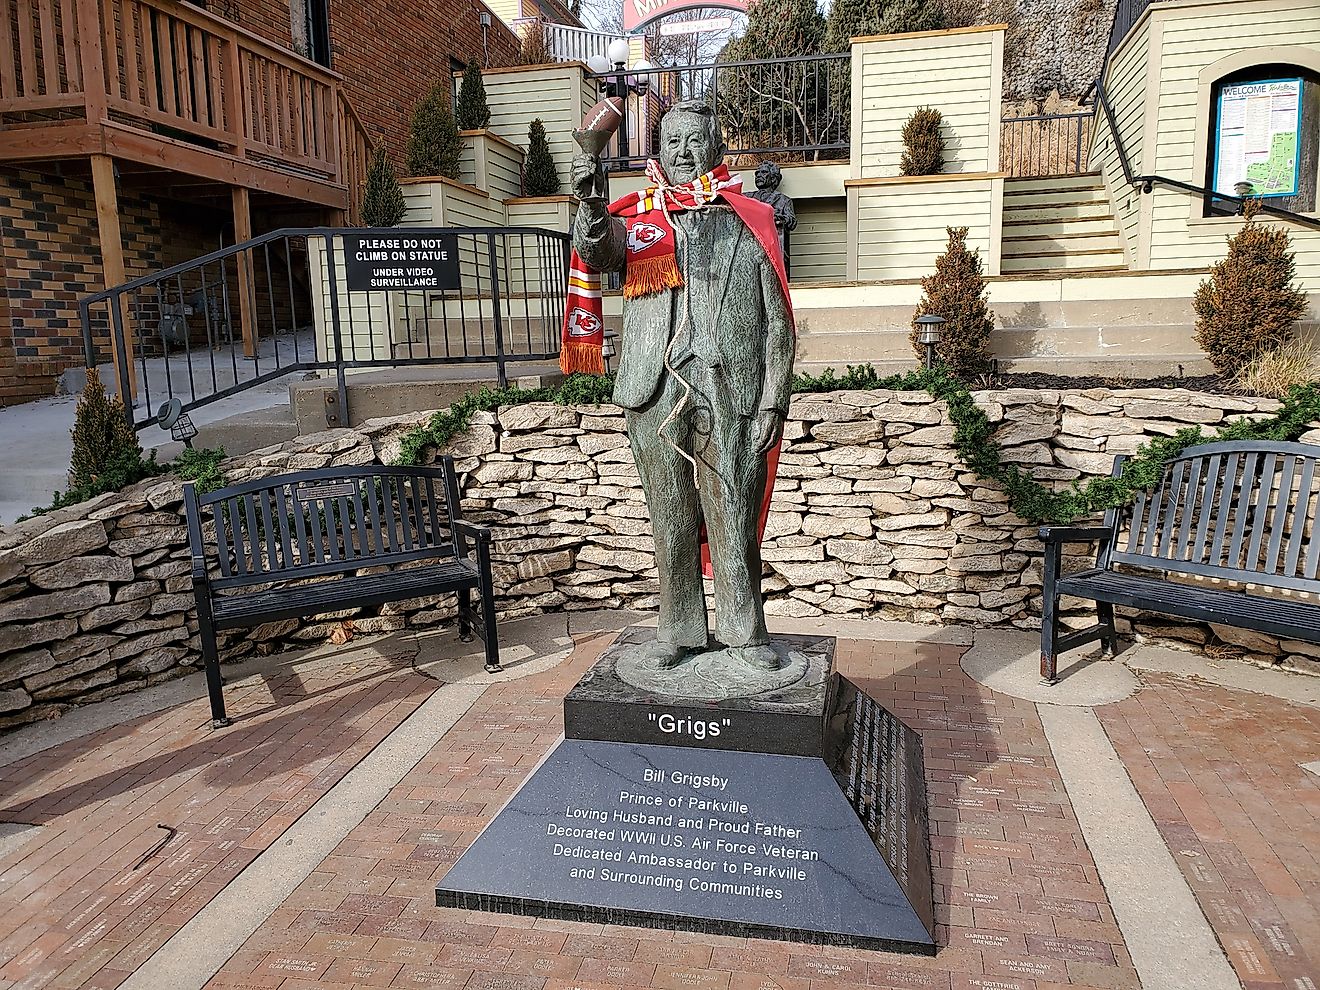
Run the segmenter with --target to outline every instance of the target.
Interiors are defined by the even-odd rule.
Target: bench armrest
[[[1077,543],[1109,540],[1112,534],[1111,528],[1104,526],[1040,526],[1039,535],[1042,540],[1048,543]]]
[[[460,519],[455,519],[452,524],[455,530],[472,539],[479,542],[490,543],[493,538],[493,531],[490,527]]]

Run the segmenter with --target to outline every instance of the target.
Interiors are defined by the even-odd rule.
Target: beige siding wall
[[[1127,39],[1113,58],[1106,83],[1106,95],[1112,109],[1122,145],[1129,158],[1129,164],[1136,175],[1143,172],[1142,146],[1146,103],[1146,86],[1150,31],[1146,21]],[[1090,168],[1101,171],[1111,200],[1129,264],[1135,264],[1139,256],[1139,236],[1141,205],[1140,194],[1126,183],[1114,136],[1110,131],[1104,113],[1097,116],[1097,131],[1090,158]]]
[[[995,28],[891,36],[854,41],[853,50],[852,177],[859,178],[898,176],[902,147],[901,132],[904,122],[918,107],[931,106],[944,116],[946,172],[981,173],[998,170],[1003,29]]]
[[[485,188],[492,198],[501,201],[521,195],[521,173],[523,162],[523,154],[521,150],[512,147],[498,140],[486,139],[487,165],[487,184]]]
[[[1179,6],[1157,10],[1150,33],[1159,61],[1158,118],[1155,125],[1157,146],[1146,154],[1147,165],[1155,173],[1203,186],[1207,178],[1198,141],[1198,127],[1203,142],[1210,125],[1198,108],[1202,89],[1198,78],[1204,68],[1234,53],[1255,49],[1263,62],[1278,61],[1277,46],[1291,45],[1320,50],[1320,5],[1313,0],[1249,0],[1245,2]],[[1150,267],[1157,269],[1197,267],[1214,263],[1224,255],[1224,236],[1238,227],[1235,221],[1197,222],[1192,214],[1200,209],[1187,195],[1157,187],[1150,204]],[[1292,232],[1299,276],[1309,292],[1320,292],[1320,232],[1293,227]]]
[[[562,242],[557,239],[530,234],[519,237],[511,237],[509,241],[509,266],[514,282],[511,292],[537,294],[547,288],[557,289],[562,286],[564,265]],[[515,199],[507,203],[508,225],[568,232],[573,209],[571,201],[566,197]],[[531,299],[527,305],[535,312],[540,304]]]
[[[334,256],[340,324],[340,338],[345,358],[351,360],[387,359],[390,355],[389,292],[348,292],[346,286],[346,270],[342,240],[336,238]],[[335,353],[332,316],[333,298],[330,288],[329,260],[323,237],[308,238],[309,268],[317,285],[312,295],[314,321],[317,331],[316,343],[318,360],[332,360]]]
[[[989,274],[998,271],[999,219],[995,214],[994,203],[1002,201],[1002,178],[985,177],[956,180],[893,182],[849,187],[849,211],[857,247],[855,278],[861,280],[911,279],[929,274],[947,242],[946,226],[968,226],[968,246],[981,252],[984,270]]]
[[[790,237],[791,269],[790,275],[793,282],[842,280],[847,277],[849,247],[846,197],[801,200],[794,204],[799,224]]]
[[[562,181],[567,181],[569,162],[578,149],[570,133],[581,124],[587,87],[583,84],[583,69],[574,63],[561,65],[488,70],[483,78],[492,115],[489,129],[516,146],[526,148],[529,128],[532,119],[540,118],[545,126],[550,148]]]

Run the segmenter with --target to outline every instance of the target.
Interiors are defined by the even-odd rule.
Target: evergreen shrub
[[[919,340],[919,329],[915,318],[929,313],[944,317],[941,340],[936,349],[939,359],[955,375],[965,380],[990,371],[989,340],[995,324],[985,296],[985,285],[979,251],[969,251],[966,245],[968,227],[948,227],[946,251],[937,259],[934,273],[922,278],[922,296],[916,311],[910,338],[918,358],[924,357],[925,349]]]
[[[1262,226],[1256,219],[1258,203],[1247,203],[1245,225],[1227,241],[1228,255],[1213,267],[1209,277],[1200,283],[1194,297],[1197,342],[1219,373],[1233,376],[1257,356],[1279,348],[1293,337],[1296,322],[1307,312],[1306,296],[1294,285],[1295,261],[1287,229]]]
[[[474,130],[486,128],[491,118],[491,112],[487,103],[486,93],[480,67],[475,61],[470,61],[465,68],[458,96],[457,115],[457,125],[460,130]]]
[[[561,183],[553,157],[550,151],[543,122],[538,117],[530,123],[528,135],[528,147],[523,170],[523,195],[533,197],[556,195],[560,191]]]
[[[426,177],[441,176],[456,180],[461,174],[460,162],[464,146],[452,111],[448,85],[438,80],[415,108],[406,151],[407,174],[414,177]]]
[[[903,150],[900,160],[901,175],[918,176],[939,174],[943,171],[945,145],[941,130],[943,121],[941,112],[931,107],[921,107],[914,111],[906,121],[902,130]]]
[[[397,225],[405,216],[406,206],[402,191],[388,157],[386,149],[382,144],[375,151],[368,169],[361,211],[361,223],[367,227],[389,227]]]

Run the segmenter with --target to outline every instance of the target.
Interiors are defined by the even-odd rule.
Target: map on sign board
[[[1279,197],[1295,195],[1298,190],[1298,152],[1301,124],[1302,80],[1298,78],[1225,85],[1220,89],[1215,169],[1215,191],[1233,196],[1236,183],[1249,182],[1254,196]]]

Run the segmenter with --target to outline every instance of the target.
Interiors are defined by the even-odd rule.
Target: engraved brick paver
[[[1143,689],[1128,700],[1096,710],[1100,720],[1241,981],[1247,987],[1313,990],[1320,985],[1320,780],[1298,766],[1320,756],[1320,711],[1261,695],[1232,691],[1208,683],[1142,672]]]
[[[368,655],[350,662],[308,661],[268,675],[263,682],[229,688],[227,701],[242,719],[221,733],[210,730],[207,703],[198,701],[70,742],[0,768],[0,820],[45,825],[42,836],[0,863],[0,987],[114,988],[163,944],[424,701],[436,683],[414,672],[406,661]],[[321,977],[325,966],[290,954],[308,940],[272,932],[265,935],[270,951],[250,958],[269,974]],[[337,908],[344,897],[323,895],[323,905]],[[178,830],[171,836],[157,825],[163,823]]]
[[[434,885],[562,732],[562,697],[613,638],[608,634],[582,638],[571,660],[544,674],[490,688],[443,740],[343,842],[246,945],[243,965],[227,965],[207,986],[217,989],[242,987],[245,976],[290,952],[322,966],[312,984],[374,986],[380,975],[349,964],[354,960],[382,962],[381,942],[425,947],[432,957],[402,961],[389,986],[485,990],[1031,990],[1136,987],[1136,977],[1049,751],[1034,705],[992,693],[969,679],[957,665],[961,649],[927,644],[839,642],[838,666],[923,736],[931,817],[939,954],[933,959],[861,950],[436,909]]]

